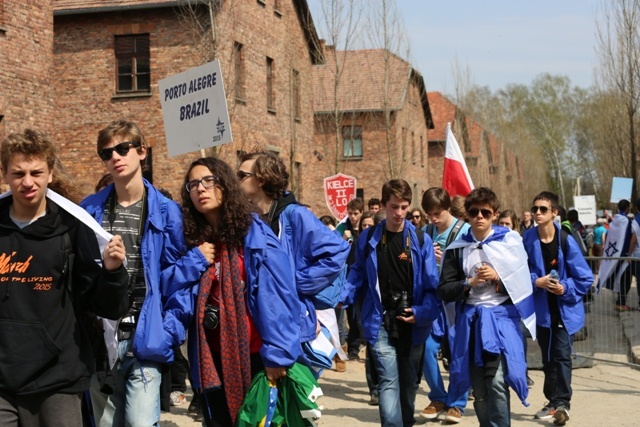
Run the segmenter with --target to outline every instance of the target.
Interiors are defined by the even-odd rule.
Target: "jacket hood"
[[[289,192],[280,197],[276,201],[276,205],[273,213],[269,212],[269,217],[272,220],[267,219],[272,230],[278,237],[279,233],[279,217],[286,207],[292,204],[298,204],[294,194]]]
[[[65,223],[64,219],[63,210],[55,203],[47,198],[46,203],[46,208],[47,214],[27,226],[23,228],[19,228],[10,217],[10,209],[8,208],[12,201],[10,196],[0,200],[0,227],[9,230],[17,231],[26,236],[31,236],[37,238],[49,238],[64,234],[69,231],[70,225]]]

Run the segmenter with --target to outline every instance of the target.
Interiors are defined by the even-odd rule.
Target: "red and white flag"
[[[457,195],[461,195],[465,197],[469,194],[474,187],[463,156],[458,143],[451,129],[450,123],[447,123],[446,136],[446,145],[442,187],[446,190],[452,198]]]

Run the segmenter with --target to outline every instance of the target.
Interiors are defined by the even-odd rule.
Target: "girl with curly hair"
[[[241,191],[235,172],[223,160],[207,157],[194,161],[185,176],[182,197],[185,240],[189,246],[197,246],[205,242],[213,243],[215,249],[214,262],[201,276],[199,286],[193,286],[195,300],[194,321],[190,324],[189,357],[194,385],[199,392],[206,426],[233,426],[239,409],[254,375],[264,369],[269,380],[274,381],[286,376],[286,369],[294,364],[300,352],[298,321],[300,317],[300,308],[288,259],[278,240],[268,226],[252,213],[249,203]]]

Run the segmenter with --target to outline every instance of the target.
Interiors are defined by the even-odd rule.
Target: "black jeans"
[[[7,427],[55,427],[59,426],[82,427],[83,423],[81,411],[81,394],[44,393],[32,395],[18,396],[0,393],[0,426]]]
[[[544,377],[543,393],[552,406],[557,407],[562,404],[569,410],[572,393],[571,383],[572,375],[571,344],[573,340],[561,323],[559,324],[553,324],[551,328],[537,326],[537,338],[542,354]]]

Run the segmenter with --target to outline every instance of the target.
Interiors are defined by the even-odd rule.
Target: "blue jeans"
[[[381,327],[377,340],[372,347],[373,365],[378,375],[379,410],[382,427],[404,427],[413,426],[415,422],[414,414],[416,394],[420,383],[422,358],[425,345],[411,345],[408,355],[399,355],[395,343],[391,342],[384,327]]]
[[[157,426],[160,418],[160,400],[161,364],[150,361],[140,361],[129,351],[133,340],[123,340],[118,343],[119,359],[114,368],[115,381],[113,395],[107,395],[100,392],[97,377],[93,376],[90,390],[94,415],[97,427],[122,427]]]
[[[544,380],[543,392],[547,400],[555,407],[563,405],[569,409],[572,392],[571,384],[572,374],[571,345],[571,338],[562,324],[558,324],[548,328],[537,326],[537,332],[538,342],[541,349],[543,362]]]
[[[468,395],[468,391],[461,396],[451,396],[445,389],[437,358],[438,352],[441,346],[441,340],[446,338],[435,337],[429,333],[425,346],[423,369],[424,377],[430,389],[428,396],[431,402],[439,401],[445,404],[447,408],[454,407],[460,409],[463,414],[466,406]]]
[[[480,367],[476,366],[471,358],[470,377],[474,395],[474,408],[481,427],[505,427],[510,426],[510,393],[509,388],[504,378],[506,363],[502,355],[495,375],[487,375],[487,371],[484,366]]]

